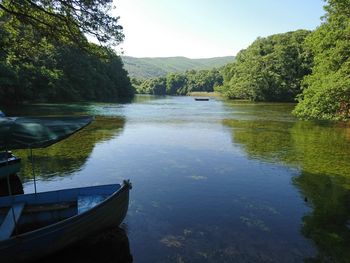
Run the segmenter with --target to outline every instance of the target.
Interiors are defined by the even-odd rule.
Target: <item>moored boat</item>
[[[120,225],[128,211],[130,183],[126,181],[121,185],[117,184],[70,189],[39,193],[4,197],[0,198],[0,222],[2,222],[0,229],[0,256],[1,262],[15,262],[36,259],[59,250],[80,240],[103,231]]]

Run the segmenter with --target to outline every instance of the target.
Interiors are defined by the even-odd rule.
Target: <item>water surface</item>
[[[39,180],[37,187],[40,191],[113,183],[129,178],[133,184],[130,206],[124,225],[130,245],[130,251],[136,262],[350,262],[350,179],[350,128],[344,123],[321,123],[298,121],[291,116],[292,104],[262,104],[230,102],[214,99],[207,101],[196,101],[190,97],[164,97],[138,96],[132,104],[40,104],[6,112],[15,115],[37,115],[90,114],[96,116],[95,121],[88,127],[64,141],[45,149],[35,151],[35,170]],[[25,193],[33,192],[32,174],[26,151],[16,151],[23,159],[21,178],[25,183]]]

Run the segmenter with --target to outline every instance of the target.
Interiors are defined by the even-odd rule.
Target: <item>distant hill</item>
[[[184,57],[166,57],[144,58],[139,58],[127,56],[122,56],[122,61],[123,59],[125,69],[129,72],[129,77],[144,78],[151,78],[165,76],[171,72],[183,72],[194,69],[195,70],[216,68],[221,67],[233,61],[235,57],[234,56],[218,57],[211,58],[193,59],[188,58]]]

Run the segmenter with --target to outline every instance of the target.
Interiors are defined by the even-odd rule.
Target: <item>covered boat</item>
[[[89,116],[65,116],[61,117],[0,117],[0,149],[3,150],[26,149],[43,148],[51,145],[66,138],[76,132],[83,128],[87,125],[90,124],[93,118]]]
[[[70,189],[38,193],[31,194],[11,195],[0,198],[0,262],[14,262],[39,258],[56,251],[84,238],[110,228],[118,226],[122,221],[127,213],[129,201],[129,192],[131,185],[127,180],[122,185],[117,184]],[[7,166],[10,162],[7,149],[38,148],[46,147],[67,137],[86,126],[92,121],[92,117],[38,117],[28,118],[24,117],[12,118],[0,118],[0,148],[7,157]],[[3,170],[8,179],[10,173]]]
[[[62,117],[0,117],[0,179],[20,171],[20,158],[17,157],[7,150],[41,148],[46,147],[59,141],[69,136],[91,123],[93,117],[85,116],[79,116],[77,117],[66,116]]]

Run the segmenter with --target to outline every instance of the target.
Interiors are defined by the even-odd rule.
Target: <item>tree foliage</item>
[[[163,77],[152,79],[146,79],[138,86],[137,91],[139,93],[159,95],[185,95],[189,93],[189,92],[200,91],[212,92],[216,86],[222,85],[222,76],[216,68],[211,70],[198,70],[200,71],[191,70],[184,73],[169,73],[164,79]]]
[[[138,93],[146,94],[159,95],[166,95],[166,90],[167,82],[166,78],[164,78],[160,77],[160,78],[151,79],[147,79],[141,82],[138,87],[137,90]]]
[[[103,44],[118,44],[123,40],[124,36],[122,32],[122,26],[118,24],[119,17],[114,17],[109,14],[112,7],[112,0],[27,0],[17,1],[5,0],[0,2],[0,10],[7,14],[12,16],[24,25],[30,25],[38,31],[41,35],[55,39],[61,39],[69,40],[73,43],[88,44],[82,34],[90,34]]]
[[[240,51],[235,62],[227,65],[222,71],[224,81],[224,85],[216,89],[222,92],[232,99],[247,99],[257,101],[293,101],[297,99],[298,103],[293,113],[300,118],[307,119],[350,120],[350,0],[327,0],[325,7],[326,14],[321,25],[313,33],[303,30],[270,36],[266,38],[259,38],[245,50]]]
[[[330,119],[345,120],[350,119],[350,0],[328,0],[328,4],[325,6],[326,14],[324,21],[306,40],[306,45],[311,49],[314,54],[314,66],[310,75],[305,77],[303,84],[304,86],[304,91],[298,98],[299,102],[294,111],[298,117],[306,119]]]
[[[229,98],[236,99],[247,99],[255,101],[293,101],[296,95],[301,92],[301,81],[305,75],[309,74],[311,65],[312,58],[307,50],[304,49],[303,43],[305,38],[310,32],[305,30],[296,31],[273,35],[266,38],[259,38],[255,41],[245,50],[239,52],[235,62],[227,65],[223,70],[224,86],[218,89],[225,93]]]
[[[82,32],[76,30],[75,37],[86,40],[84,50],[71,41],[63,41],[45,35],[41,29],[29,23],[24,23],[15,16],[6,12],[0,12],[0,101],[4,103],[20,103],[26,101],[64,101],[116,99],[133,96],[133,90],[129,79],[120,58],[110,48],[88,43]],[[44,21],[51,20],[48,15]],[[26,1],[11,1],[21,3]],[[2,5],[9,2],[3,1]]]

